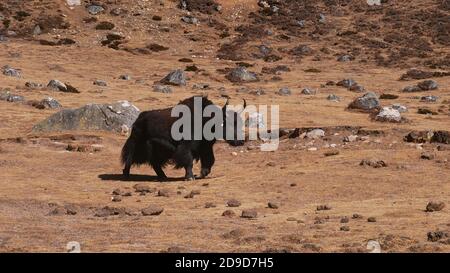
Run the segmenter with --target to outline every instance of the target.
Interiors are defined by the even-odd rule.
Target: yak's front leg
[[[193,160],[194,160],[190,146],[189,141],[178,146],[173,156],[176,163],[177,167],[183,167],[185,170],[185,180],[190,181],[195,179],[193,172]]]
[[[215,160],[212,144],[208,143],[201,147],[200,152],[201,169],[201,173],[199,178],[205,178],[211,171],[211,169],[214,164]]]

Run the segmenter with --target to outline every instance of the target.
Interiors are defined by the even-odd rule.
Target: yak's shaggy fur
[[[129,176],[131,166],[135,165],[148,164],[152,166],[160,180],[165,180],[167,178],[162,168],[169,163],[173,163],[176,168],[185,168],[186,172],[185,178],[192,181],[194,177],[192,170],[194,160],[201,162],[201,172],[200,177],[203,178],[209,174],[215,161],[213,150],[213,145],[217,139],[210,140],[185,140],[175,141],[171,135],[171,127],[178,117],[171,117],[172,108],[165,108],[165,109],[145,111],[139,115],[132,128],[131,134],[123,147],[121,155],[121,160],[124,165],[123,174]],[[194,112],[194,97],[183,100],[179,104],[187,105],[193,114]],[[200,97],[202,100],[202,113],[206,106],[214,104],[210,100],[205,97]],[[235,146],[243,145],[243,141],[235,139],[226,141]],[[229,113],[225,114],[225,105],[222,110],[224,121],[226,125],[226,118]],[[202,122],[202,128],[205,123],[213,117],[203,117]],[[236,112],[234,112],[234,119],[240,118]],[[192,114],[192,125],[194,119]],[[192,139],[194,132],[192,132]]]

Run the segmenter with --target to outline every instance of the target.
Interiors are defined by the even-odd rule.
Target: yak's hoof
[[[186,176],[185,181],[194,181],[195,179],[195,177],[187,177]]]
[[[127,178],[130,176],[130,172],[125,170],[123,170],[123,176]]]

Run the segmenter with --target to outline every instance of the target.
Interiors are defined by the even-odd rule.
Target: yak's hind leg
[[[162,165],[156,164],[158,163],[153,163],[152,166],[154,170],[158,177],[158,180],[161,181],[166,181],[167,179],[167,177],[164,172],[161,166]]]
[[[176,167],[183,167],[185,170],[185,180],[190,181],[195,179],[193,172],[193,162],[194,158],[192,154],[190,142],[186,142],[179,145],[176,150],[173,157],[176,163]]]

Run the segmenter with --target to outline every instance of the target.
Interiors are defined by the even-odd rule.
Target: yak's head
[[[226,142],[233,146],[240,146],[244,145],[244,133],[243,120],[241,114],[246,107],[246,102],[244,98],[244,104],[242,110],[238,111],[231,110],[227,108],[229,100],[228,98],[226,104],[222,107],[223,119],[223,135]]]

